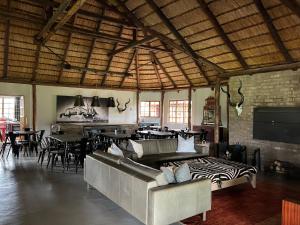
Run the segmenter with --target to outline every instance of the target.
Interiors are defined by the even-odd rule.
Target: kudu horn
[[[130,99],[126,102],[124,106],[126,107],[122,108],[118,107],[120,106],[120,104],[117,98],[116,100],[117,104],[117,108],[119,112],[123,112],[127,109],[129,102],[130,104]]]
[[[244,102],[244,96],[241,91],[242,87],[242,81],[240,80],[239,79],[240,85],[238,89],[238,93],[241,97],[241,98],[239,102],[240,103],[234,103],[231,101],[231,97],[229,93],[229,91],[226,91],[221,87],[222,92],[226,94],[227,94],[228,98],[228,104],[229,102],[230,106],[235,107],[236,111],[239,117],[241,115],[242,109],[242,105]]]

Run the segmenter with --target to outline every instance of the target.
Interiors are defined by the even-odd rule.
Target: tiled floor
[[[60,168],[58,171],[52,172],[40,167],[36,162],[36,158],[20,157],[20,160],[9,158],[8,160],[0,158],[0,225],[118,225],[141,225],[141,223],[121,208],[95,190],[87,190],[82,173],[76,174],[74,172],[62,173]]]

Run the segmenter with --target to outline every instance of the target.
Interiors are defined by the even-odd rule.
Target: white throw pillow
[[[191,173],[189,167],[187,163],[185,163],[179,166],[179,167],[175,169],[175,178],[177,183],[180,183],[191,180],[192,178]]]
[[[196,150],[194,148],[194,136],[193,136],[190,138],[185,139],[179,135],[178,136],[178,142],[177,151],[175,152],[179,152],[183,153],[188,152],[196,153]]]
[[[124,155],[122,151],[118,146],[113,143],[112,144],[110,148],[108,148],[108,153],[118,156],[122,157],[123,159],[124,157]]]
[[[135,153],[137,154],[138,158],[141,158],[143,155],[143,148],[142,144],[140,144],[132,140],[129,140],[132,146]]]
[[[168,183],[176,183],[176,181],[174,172],[174,168],[173,166],[170,166],[166,167],[160,167],[160,169],[163,173],[164,174],[166,179]]]

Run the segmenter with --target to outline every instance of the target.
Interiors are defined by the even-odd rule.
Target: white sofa
[[[211,181],[208,179],[195,180],[177,184],[171,184],[163,186],[158,186],[156,181],[152,178],[143,174],[138,169],[126,166],[121,158],[103,152],[99,152],[87,157],[85,161],[84,178],[88,185],[93,187],[123,208],[143,223],[149,225],[167,225],[198,214],[202,213],[205,220],[206,212],[211,209]]]

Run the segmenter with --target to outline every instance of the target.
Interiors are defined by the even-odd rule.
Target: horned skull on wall
[[[238,93],[241,97],[240,101],[237,103],[233,103],[230,98],[231,98],[231,97],[229,93],[229,91],[225,91],[221,86],[222,93],[223,91],[226,95],[227,93],[228,98],[228,102],[230,106],[235,107],[236,111],[238,116],[240,116],[242,112],[242,106],[244,102],[244,96],[241,91],[242,87],[242,81],[240,80],[239,79],[240,83],[240,87],[238,89]]]
[[[130,99],[124,104],[124,108],[122,108],[121,109],[120,104],[117,98],[116,100],[117,104],[117,108],[119,112],[119,113],[123,112],[127,109],[129,102],[130,104]]]

